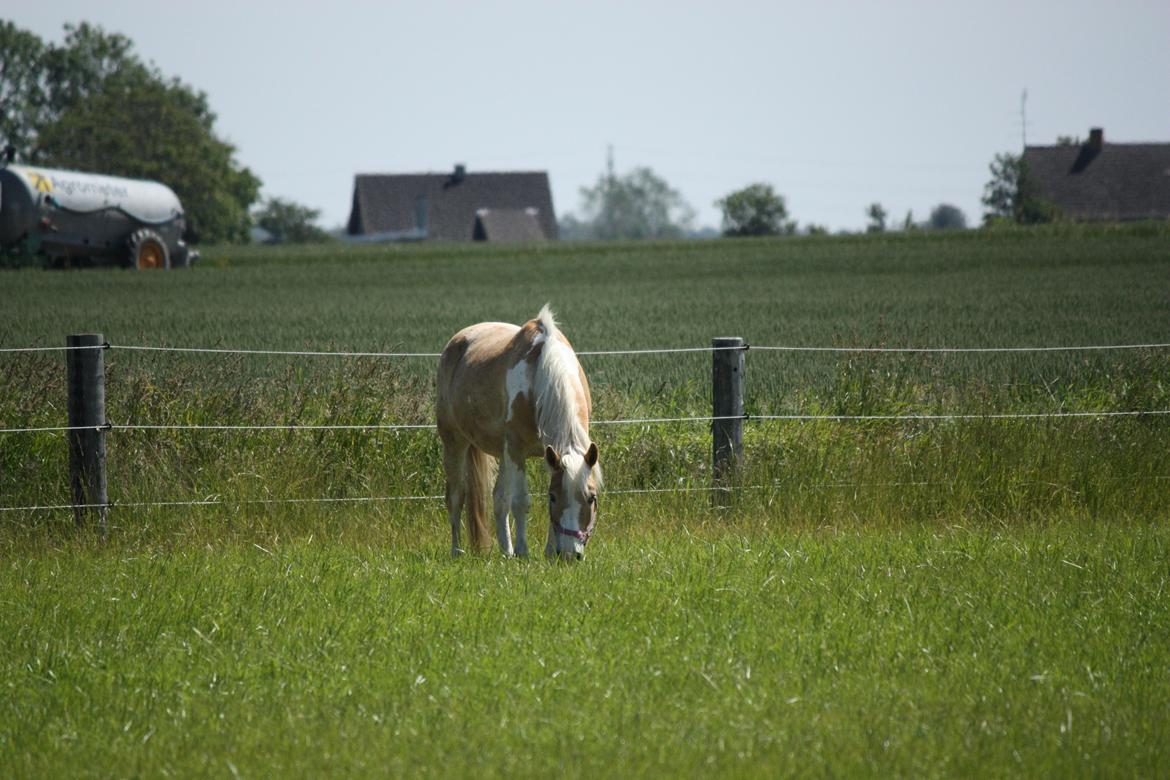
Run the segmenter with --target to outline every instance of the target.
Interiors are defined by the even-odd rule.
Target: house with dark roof
[[[1076,220],[1101,220],[1118,221],[1156,219],[1170,219],[1170,143],[1105,143],[1103,128],[1092,128],[1086,143],[1051,146],[1026,146],[1023,157],[1029,182],[1037,196],[1056,206],[1064,217]]]
[[[351,239],[363,241],[401,241],[410,240],[455,241],[530,242],[558,239],[558,231],[547,172],[495,172],[469,173],[463,165],[457,165],[451,173],[400,174],[358,174],[355,178],[352,206],[347,231]]]

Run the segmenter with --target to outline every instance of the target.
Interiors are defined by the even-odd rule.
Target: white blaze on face
[[[561,488],[557,493],[561,506],[557,508],[560,514],[559,522],[566,531],[579,531],[588,526],[592,516],[592,506],[588,503],[589,487],[588,482],[591,469],[587,466],[583,455],[576,452],[570,452],[561,457]],[[563,555],[574,556],[584,555],[584,542],[572,536],[560,535],[557,541],[557,551]]]

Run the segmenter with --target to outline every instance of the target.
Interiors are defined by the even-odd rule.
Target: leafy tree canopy
[[[329,234],[314,223],[320,217],[320,211],[280,198],[269,198],[255,214],[256,225],[270,234],[270,242],[275,244],[290,243],[318,243],[330,240]]]
[[[560,239],[565,241],[586,240],[592,238],[592,225],[589,223],[580,219],[571,213],[563,213],[558,221],[558,228]]]
[[[175,79],[167,79],[153,66],[140,62],[129,39],[88,24],[67,25],[63,45],[49,44],[5,21],[0,26],[0,94],[6,99],[0,130],[26,160],[40,164],[106,174],[159,180],[174,189],[186,211],[190,241],[246,241],[251,222],[248,211],[259,195],[260,179],[235,160],[235,148],[215,136],[214,119],[205,94]]]
[[[966,217],[962,210],[952,204],[940,203],[932,210],[928,222],[929,228],[933,230],[960,229],[965,229],[967,225]]]
[[[32,33],[19,29],[10,21],[0,19],[0,107],[0,135],[3,141],[27,153],[32,147],[37,126],[41,124],[47,112],[48,97],[47,76],[45,64],[47,48],[43,41]]]
[[[622,176],[615,175],[611,156],[606,170],[592,187],[582,187],[581,192],[584,215],[584,222],[567,215],[566,220],[577,232],[587,223],[587,237],[604,240],[625,239],[654,239],[677,238],[684,236],[694,219],[694,211],[680,194],[650,168],[639,167]]]
[[[989,225],[998,222],[1014,222],[1020,224],[1035,224],[1053,221],[1059,215],[1055,206],[1037,196],[1028,178],[1027,167],[1021,155],[1002,153],[996,155],[989,167],[992,177],[986,185],[982,202],[987,208],[983,222]]]
[[[887,212],[878,201],[870,205],[866,210],[866,214],[870,221],[865,230],[869,233],[880,233],[885,232],[886,228]]]
[[[777,235],[787,232],[786,221],[788,214],[784,197],[776,192],[770,183],[754,183],[744,188],[730,193],[714,203],[722,212],[722,228],[725,236],[756,236]]]

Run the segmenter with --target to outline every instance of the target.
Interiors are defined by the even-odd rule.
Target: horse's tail
[[[477,550],[485,550],[490,547],[492,538],[488,523],[488,504],[497,467],[496,459],[472,445],[468,449],[466,459],[466,474],[467,486],[466,501],[470,547]]]

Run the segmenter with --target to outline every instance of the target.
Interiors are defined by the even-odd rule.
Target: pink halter
[[[578,530],[571,530],[564,528],[557,520],[551,520],[552,528],[560,535],[569,536],[575,538],[583,544],[587,543],[593,532],[596,521],[596,513],[594,513],[589,523],[584,529]]]

